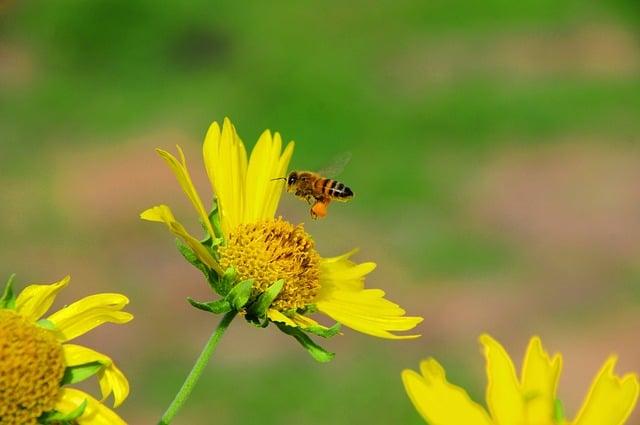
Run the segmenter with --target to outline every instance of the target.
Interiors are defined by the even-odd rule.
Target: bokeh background
[[[324,221],[310,221],[306,204],[285,196],[280,212],[293,222],[304,222],[325,256],[360,246],[359,260],[374,260],[380,265],[367,284],[384,289],[411,314],[425,316],[417,341],[381,341],[349,331],[323,344],[338,354],[332,364],[318,365],[291,339],[270,328],[260,331],[239,320],[233,325],[176,424],[421,424],[398,379],[401,368],[416,368],[421,357],[435,356],[444,364],[452,381],[468,388],[475,399],[482,402],[486,377],[476,337],[485,330],[501,340],[519,362],[530,335],[539,333],[548,348],[566,355],[560,393],[570,417],[575,413],[595,373],[610,352],[620,354],[619,371],[640,371],[640,144],[640,8],[637,1],[519,0],[265,2],[120,0],[2,1],[0,8],[0,275],[16,272],[20,282],[50,282],[71,272],[73,285],[59,298],[58,306],[99,290],[128,293],[136,319],[127,326],[106,325],[81,340],[112,355],[131,380],[132,394],[119,413],[132,424],[153,424],[172,398],[218,318],[190,308],[184,298],[208,299],[208,288],[199,274],[181,259],[164,227],[138,220],[140,210],[165,201],[195,231],[198,222],[173,177],[153,149],[183,145],[202,194],[208,191],[199,152],[209,122],[230,116],[249,147],[266,127],[298,142],[292,168],[317,169],[347,150],[354,158],[340,177],[357,192],[351,204],[335,204]]]

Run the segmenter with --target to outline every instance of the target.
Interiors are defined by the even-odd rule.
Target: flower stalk
[[[194,388],[207,365],[217,346],[223,335],[237,314],[237,310],[231,310],[224,315],[218,326],[212,334],[207,342],[182,386],[169,406],[158,423],[160,425],[169,425],[173,419],[190,396]]]

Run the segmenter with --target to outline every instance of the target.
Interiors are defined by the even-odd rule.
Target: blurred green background
[[[476,336],[485,330],[501,340],[519,362],[530,335],[540,334],[548,349],[566,354],[560,393],[570,415],[575,413],[595,373],[611,351],[620,354],[619,372],[640,370],[640,149],[640,8],[637,1],[506,0],[301,2],[235,2],[124,0],[0,1],[0,274],[18,273],[20,282],[47,282],[72,273],[72,285],[59,299],[58,306],[99,290],[128,293],[136,318],[129,326],[104,326],[81,341],[113,356],[131,380],[132,394],[119,413],[132,424],[154,423],[172,398],[218,319],[189,307],[184,298],[207,299],[209,290],[199,274],[181,259],[164,228],[138,220],[140,210],[164,201],[195,230],[197,222],[172,175],[153,150],[182,144],[202,194],[208,189],[198,152],[209,122],[230,116],[248,147],[265,127],[297,142],[292,168],[317,169],[347,150],[354,158],[340,177],[357,195],[350,204],[334,204],[326,220],[311,222],[306,204],[284,196],[280,212],[293,222],[304,222],[326,257],[359,246],[358,261],[373,260],[380,264],[367,285],[383,288],[412,315],[424,315],[421,340],[381,341],[349,331],[324,345],[338,354],[330,365],[316,364],[294,341],[271,328],[258,331],[240,320],[233,325],[176,424],[422,424],[405,395],[398,375],[403,368],[416,368],[421,357],[435,356],[446,366],[450,378],[482,402],[486,378]]]

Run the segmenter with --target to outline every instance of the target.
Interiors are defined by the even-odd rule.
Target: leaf
[[[61,385],[68,385],[77,383],[85,380],[96,374],[102,370],[104,366],[101,362],[92,362],[76,366],[66,367],[63,377],[61,381]]]
[[[1,298],[0,299],[0,309],[15,309],[16,296],[13,291],[13,282],[16,274],[12,274],[9,278],[6,284]]]
[[[87,406],[88,401],[85,399],[77,408],[70,412],[65,414],[57,411],[47,412],[42,415],[37,422],[46,424],[51,423],[75,423],[75,420],[81,416],[82,416]]]
[[[298,328],[290,327],[281,323],[276,323],[276,324],[280,330],[289,335],[293,336],[309,353],[316,361],[323,363],[329,362],[335,357],[334,353],[329,352],[314,342],[304,333]]]
[[[219,279],[218,286],[218,293],[221,295],[226,296],[235,285],[237,279],[237,275],[236,270],[232,267],[228,267],[223,276]]]
[[[194,307],[198,309],[216,314],[226,313],[232,310],[232,306],[226,299],[222,299],[209,302],[200,302],[188,297],[187,299],[190,304]]]
[[[237,312],[244,307],[250,299],[254,282],[253,278],[238,283],[231,289],[225,298],[231,305]]]
[[[284,285],[284,280],[280,279],[275,282],[264,292],[258,297],[255,303],[250,306],[247,312],[247,319],[255,323],[259,323],[264,328],[267,324],[267,312],[269,308],[281,291]]]
[[[328,328],[323,326],[310,326],[302,328],[305,332],[309,333],[325,338],[330,338],[336,335],[340,332],[341,327],[341,323],[337,323],[332,326]]]
[[[217,199],[214,199],[212,209],[209,215],[209,219],[211,223],[214,230],[215,236],[219,238],[223,238],[223,234],[220,221]]]

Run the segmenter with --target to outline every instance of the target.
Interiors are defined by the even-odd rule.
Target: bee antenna
[[[272,181],[281,180],[285,180],[286,182],[287,178],[285,177],[280,177],[278,178],[274,178],[270,180]]]

